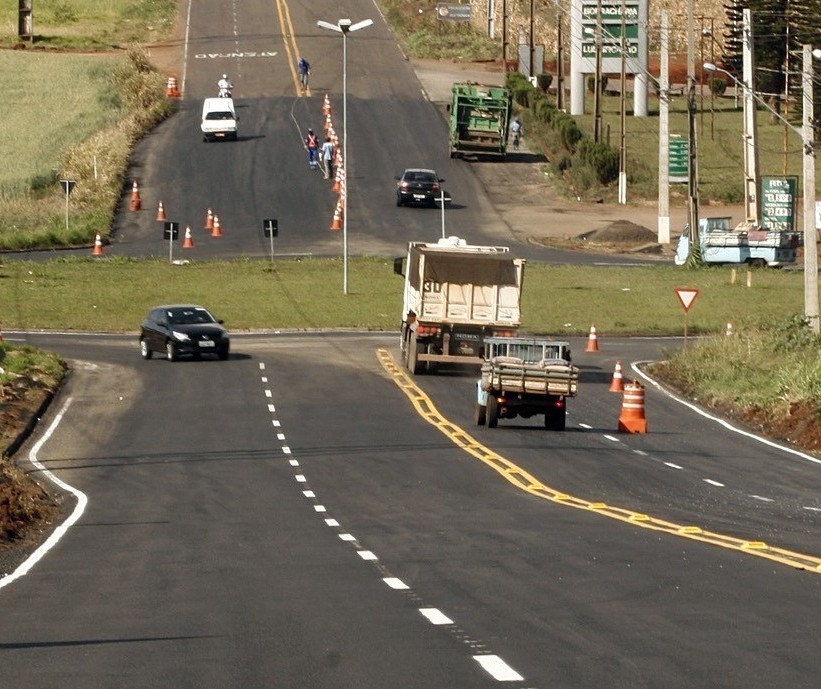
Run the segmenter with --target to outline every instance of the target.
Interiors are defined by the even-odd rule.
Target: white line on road
[[[523,681],[523,677],[515,671],[497,655],[476,655],[472,657],[482,666],[482,668],[498,681]]]
[[[391,588],[397,590],[408,590],[409,586],[400,579],[396,577],[386,577],[382,580]]]
[[[84,493],[64,482],[44,467],[37,458],[38,452],[51,437],[61,421],[72,401],[72,397],[69,397],[49,427],[31,449],[29,456],[30,463],[35,467],[49,480],[59,487],[75,496],[77,503],[69,517],[53,531],[51,535],[20,565],[10,574],[0,580],[0,589],[8,585],[27,574],[67,532],[81,517],[88,503],[87,497]]]
[[[766,497],[753,494],[753,495],[748,496],[750,497],[757,500],[770,503],[774,502],[773,498],[768,498]]]
[[[665,465],[671,468],[678,470],[683,470],[683,467],[679,465],[675,464],[671,462],[664,462]]]
[[[711,485],[718,487],[725,487],[725,484],[719,482],[711,479],[703,479],[703,481]]]
[[[376,560],[379,558],[371,551],[363,550],[356,551],[363,560],[370,561]]]
[[[434,625],[446,625],[453,624],[453,621],[436,608],[420,608],[419,611],[424,616]]]

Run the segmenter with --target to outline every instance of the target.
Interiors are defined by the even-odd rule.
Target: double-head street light
[[[814,49],[809,45],[803,45],[802,50],[802,93],[803,99],[802,128],[795,127],[748,86],[737,79],[734,75],[712,63],[704,63],[704,69],[713,72],[720,72],[730,77],[738,87],[749,90],[753,98],[802,138],[803,172],[802,179],[804,212],[803,216],[804,242],[804,277],[805,317],[814,333],[821,331],[819,320],[818,271],[817,256],[817,233],[815,225],[815,153],[814,149],[813,58],[821,59],[821,49]]]
[[[343,150],[342,163],[343,227],[343,293],[348,294],[348,244],[347,240],[348,214],[348,205],[347,168],[349,163],[347,146],[348,142],[347,131],[347,34],[373,25],[372,19],[366,19],[353,24],[350,19],[339,19],[335,25],[321,20],[317,21],[317,25],[322,28],[341,33],[343,38]]]

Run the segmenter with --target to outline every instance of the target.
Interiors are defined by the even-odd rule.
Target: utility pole
[[[530,0],[530,13],[529,36],[529,76],[531,80],[536,76],[535,71],[535,44],[534,29],[535,25],[534,10],[535,0]]]
[[[758,191],[760,177],[760,171],[757,144],[757,112],[754,88],[754,46],[753,29],[750,9],[743,9],[742,30],[743,81],[744,85],[743,101],[745,190],[745,222],[757,229],[760,224],[759,196]]]
[[[698,199],[697,145],[695,120],[696,110],[695,47],[695,35],[694,0],[688,0],[687,17],[688,41],[688,73],[687,77],[688,93],[687,99],[688,115],[688,216],[690,251],[685,264],[689,267],[696,267],[703,264],[701,251],[699,222]]]
[[[813,332],[817,334],[821,331],[819,320],[818,272],[817,257],[817,231],[815,225],[815,173],[813,81],[814,75],[812,46],[805,44],[802,48],[802,93],[803,97],[802,126],[803,161],[804,247],[805,309],[805,316]]]
[[[563,18],[564,12],[560,6],[557,9],[557,109],[561,111],[565,110],[564,97],[564,60],[563,37]]]
[[[597,5],[597,11],[595,41],[595,67],[594,90],[594,140],[597,144],[602,142],[602,51],[602,35],[603,31],[602,20],[602,0],[598,0]]]
[[[658,221],[658,243],[667,245],[670,241],[669,183],[669,18],[667,10],[662,10],[661,15],[659,97],[659,162]]]
[[[626,34],[626,5],[625,0],[622,0],[621,10],[620,63],[620,143],[618,200],[620,204],[627,204],[626,154]]]
[[[502,62],[503,72],[506,73],[507,69],[508,41],[508,0],[502,0],[502,26],[501,30],[502,50]]]

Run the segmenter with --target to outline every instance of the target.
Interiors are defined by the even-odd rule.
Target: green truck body
[[[463,153],[472,153],[505,156],[512,108],[512,96],[510,91],[503,87],[466,83],[452,85],[452,102],[450,106],[450,138],[449,145],[451,158]]]

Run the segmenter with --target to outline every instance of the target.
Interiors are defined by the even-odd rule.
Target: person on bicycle
[[[511,131],[513,135],[513,145],[515,149],[518,149],[520,141],[522,135],[523,127],[521,121],[517,115],[513,120],[510,127]]]
[[[308,88],[309,77],[311,70],[310,64],[304,57],[300,57],[298,63],[298,71],[300,79],[300,84],[303,90],[307,90]]]

